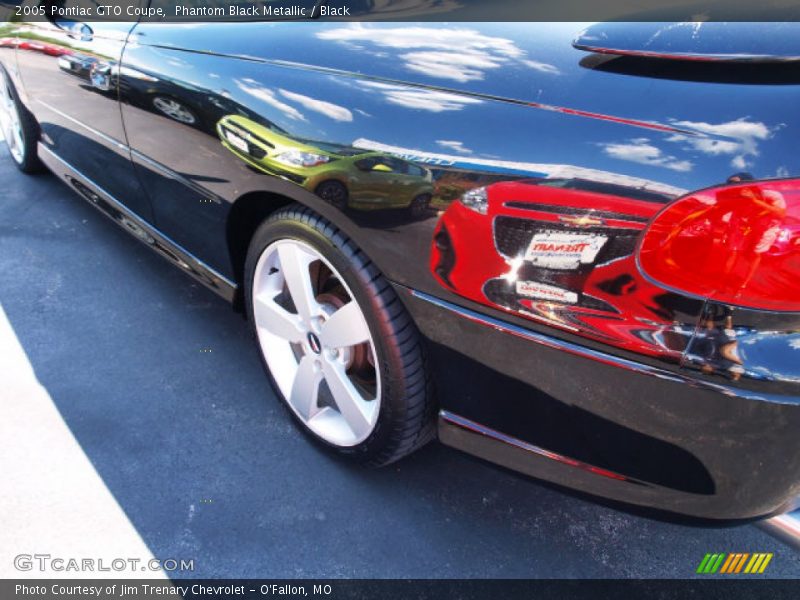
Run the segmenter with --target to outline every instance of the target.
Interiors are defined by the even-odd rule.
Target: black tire
[[[417,218],[421,218],[429,214],[431,199],[431,194],[422,194],[415,197],[409,205],[409,211],[412,217]]]
[[[29,174],[41,173],[45,168],[37,155],[38,150],[37,146],[40,135],[39,126],[34,117],[23,105],[7,73],[0,66],[0,94],[8,94],[17,112],[21,130],[23,145],[22,153],[15,157],[15,153],[10,153],[13,162],[20,171]],[[10,149],[9,141],[6,139],[6,143]]]
[[[349,194],[347,187],[339,181],[335,180],[329,180],[323,182],[318,185],[315,191],[316,195],[328,203],[340,210],[347,209]]]
[[[372,467],[389,464],[411,453],[435,437],[434,417],[435,413],[431,382],[420,336],[413,322],[391,286],[370,260],[347,236],[328,221],[309,209],[298,205],[291,205],[273,214],[258,227],[250,243],[244,273],[246,311],[253,337],[257,340],[252,295],[254,275],[259,257],[270,244],[281,239],[299,240],[312,246],[339,271],[364,315],[375,345],[376,360],[381,376],[381,402],[377,424],[367,439],[357,445],[347,447],[335,446],[316,435],[294,414],[280,390],[260,350],[262,362],[276,393],[303,431],[318,443],[340,455]]]

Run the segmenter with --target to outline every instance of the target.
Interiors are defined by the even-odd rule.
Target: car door
[[[391,163],[391,157],[385,156],[373,155],[355,162],[356,169],[350,177],[349,191],[351,200],[360,203],[383,207],[387,205],[397,177]]]
[[[135,23],[92,22],[87,23],[59,18],[51,21],[27,22],[18,26],[18,67],[31,109],[41,128],[41,142],[45,152],[50,152],[82,175],[99,189],[125,205],[143,219],[152,220],[149,202],[142,190],[133,168],[119,110],[117,84],[120,58],[128,35]],[[56,2],[65,9],[80,3],[74,0]]]
[[[409,174],[409,163],[393,157],[387,157],[387,164],[392,171],[386,175],[390,175],[388,185],[386,197],[386,207],[396,208],[397,207],[407,206],[411,200],[412,183],[414,182],[414,178]]]
[[[421,167],[411,163],[407,163],[408,174],[406,175],[408,183],[408,190],[409,202],[419,195],[430,194],[432,191],[432,186],[426,177],[427,171]]]

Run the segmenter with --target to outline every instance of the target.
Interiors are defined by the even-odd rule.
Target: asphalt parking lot
[[[243,319],[221,300],[126,234],[51,176],[25,177],[14,170],[4,146],[0,150],[0,304],[24,354],[82,453],[107,488],[116,506],[154,556],[195,559],[195,571],[181,575],[202,577],[417,578],[690,577],[706,552],[775,552],[766,577],[800,577],[800,556],[756,527],[699,528],[632,516],[514,475],[435,444],[394,466],[373,472],[327,457],[297,431],[268,385]],[[16,552],[8,540],[26,539],[31,550],[47,551],[62,526],[34,527],[53,505],[73,518],[61,521],[91,543],[101,517],[81,510],[84,492],[53,485],[33,462],[25,473],[49,502],[28,503],[17,487],[3,489],[0,500],[5,542],[0,541],[1,556]],[[25,430],[5,431],[3,445],[41,440],[47,452],[45,424],[32,420]],[[0,380],[0,421],[16,398]]]

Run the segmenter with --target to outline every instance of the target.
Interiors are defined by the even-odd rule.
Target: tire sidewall
[[[412,216],[416,218],[421,218],[428,212],[430,208],[431,196],[427,194],[421,194],[414,197],[409,207]]]
[[[398,372],[399,358],[394,347],[387,342],[394,334],[390,324],[379,318],[383,308],[377,305],[375,296],[369,293],[369,281],[365,279],[365,269],[361,268],[345,254],[346,250],[340,248],[330,239],[316,228],[301,221],[269,219],[258,228],[251,241],[245,266],[245,304],[252,334],[257,344],[262,364],[268,374],[271,385],[276,395],[304,432],[316,442],[339,453],[356,459],[362,462],[368,462],[388,444],[392,435],[390,426],[405,409],[402,392],[402,380]],[[347,447],[334,445],[311,431],[295,413],[278,387],[261,348],[255,325],[252,295],[255,270],[259,258],[269,245],[281,239],[295,240],[311,245],[338,271],[361,308],[368,326],[375,347],[377,367],[379,371],[381,393],[379,414],[375,428],[366,440],[356,445]]]
[[[30,174],[36,173],[42,171],[42,166],[37,155],[36,145],[39,137],[38,126],[33,117],[27,110],[21,101],[13,81],[7,71],[0,64],[0,77],[3,81],[2,86],[7,85],[11,93],[12,99],[15,105],[21,125],[23,141],[25,146],[23,153],[22,160],[18,161],[9,153],[13,163],[20,171]]]

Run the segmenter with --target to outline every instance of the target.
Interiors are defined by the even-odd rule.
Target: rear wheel
[[[34,118],[21,103],[15,90],[6,72],[0,67],[0,130],[15,164],[22,172],[33,173],[41,171],[44,167],[37,156],[38,126]]]
[[[343,210],[347,207],[349,193],[346,186],[341,182],[334,180],[331,180],[320,183],[314,192],[322,199],[338,209]]]
[[[247,311],[266,369],[278,394],[304,431],[333,451],[375,466],[389,463],[415,450],[433,437],[433,405],[427,368],[418,332],[390,285],[364,254],[341,231],[311,210],[293,206],[278,211],[257,229],[249,249],[245,269]]]
[[[152,101],[153,106],[161,113],[176,121],[189,125],[194,125],[198,123],[198,119],[194,112],[186,105],[173,98],[164,96],[155,96]]]
[[[429,194],[421,194],[414,198],[409,206],[409,210],[413,218],[420,218],[427,215],[430,209],[431,197]]]

